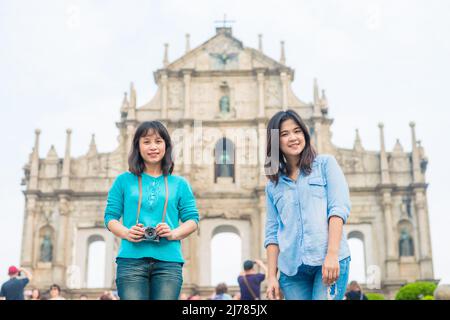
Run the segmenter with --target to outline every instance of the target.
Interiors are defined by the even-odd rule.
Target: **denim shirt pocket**
[[[284,226],[288,223],[287,218],[288,220],[288,208],[289,210],[287,203],[292,200],[288,197],[291,195],[287,192],[279,191],[281,192],[278,192],[273,195],[274,203],[274,204],[277,209],[281,221]]]
[[[311,194],[316,197],[320,198],[324,198],[326,195],[326,183],[324,178],[320,176],[313,176],[315,177],[310,177],[308,180],[309,189]]]

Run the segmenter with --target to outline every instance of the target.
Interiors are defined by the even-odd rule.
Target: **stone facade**
[[[380,134],[380,151],[368,151],[364,149],[357,133],[353,150],[335,147],[331,141],[331,126],[333,121],[328,115],[328,102],[323,90],[320,94],[317,82],[313,83],[314,101],[308,104],[298,99],[290,87],[294,77],[294,70],[286,66],[283,43],[279,62],[263,54],[261,44],[259,50],[245,47],[242,42],[233,37],[231,28],[216,29],[216,35],[197,48],[190,50],[187,42],[185,55],[170,64],[167,58],[167,45],[162,69],[153,72],[158,89],[151,101],[137,108],[137,94],[132,83],[129,96],[125,95],[120,112],[118,147],[110,153],[97,153],[94,136],[86,155],[76,158],[71,157],[71,131],[67,129],[67,139],[64,157],[60,158],[52,147],[45,158],[39,158],[39,130],[36,130],[35,146],[25,167],[25,213],[21,260],[22,265],[32,270],[35,276],[32,285],[45,288],[52,283],[60,283],[68,295],[93,291],[86,288],[87,274],[87,251],[91,242],[101,240],[105,242],[106,254],[105,287],[114,287],[115,267],[114,259],[120,242],[104,228],[103,217],[106,195],[115,177],[127,169],[127,157],[134,131],[141,121],[160,119],[168,128],[176,145],[174,154],[176,166],[173,173],[185,176],[192,185],[201,217],[199,231],[183,241],[183,251],[186,261],[184,272],[185,289],[193,288],[210,289],[211,265],[209,244],[215,234],[226,231],[236,232],[242,238],[242,256],[265,260],[264,239],[265,204],[264,188],[266,180],[262,170],[265,157],[265,128],[270,117],[279,110],[294,109],[300,114],[310,128],[314,144],[319,153],[334,154],[343,169],[350,187],[352,203],[352,211],[345,229],[348,236],[362,240],[365,248],[365,263],[379,278],[381,291],[391,296],[393,291],[406,282],[433,278],[425,173],[427,161],[423,148],[415,138],[414,123],[410,124],[412,132],[412,152],[405,152],[398,141],[393,151],[387,151],[384,144],[383,125],[379,124]],[[214,163],[218,144],[224,136],[232,147],[235,161],[230,168],[231,175],[220,176]],[[49,236],[54,247],[51,261],[40,261],[40,246],[45,235]],[[402,256],[400,251],[405,244],[399,238],[403,229],[413,241],[413,255]]]

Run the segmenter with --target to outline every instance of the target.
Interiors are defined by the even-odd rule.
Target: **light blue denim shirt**
[[[264,246],[276,243],[279,247],[278,267],[280,271],[289,276],[296,275],[299,266],[303,264],[313,266],[322,265],[327,254],[328,242],[328,221],[331,216],[340,216],[346,224],[351,208],[348,186],[344,175],[335,158],[330,155],[318,155],[313,162],[311,174],[307,175],[301,173],[295,181],[282,174],[277,185],[270,181],[265,186],[267,209]],[[339,261],[350,256],[346,237],[343,230],[339,250]]]

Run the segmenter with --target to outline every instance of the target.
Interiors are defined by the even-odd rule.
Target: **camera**
[[[160,242],[160,236],[158,236],[156,232],[156,228],[148,226],[144,228],[144,237],[143,235],[144,241],[159,242]]]

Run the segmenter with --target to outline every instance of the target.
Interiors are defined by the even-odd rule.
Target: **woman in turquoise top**
[[[269,122],[267,130],[267,156],[270,160],[269,180],[266,187],[266,195],[267,209],[264,245],[267,249],[268,269],[267,295],[271,299],[281,298],[280,289],[287,300],[324,300],[329,299],[342,300],[345,293],[349,274],[350,254],[343,227],[350,213],[349,189],[343,173],[334,157],[330,155],[317,155],[312,146],[308,129],[298,114],[292,110],[277,112]],[[278,269],[280,273],[279,281],[277,277]]]
[[[184,262],[181,249],[181,241],[197,229],[199,216],[192,190],[188,182],[183,177],[172,175],[174,164],[171,156],[172,150],[172,143],[167,129],[159,121],[148,121],[143,123],[136,129],[129,158],[129,172],[122,173],[116,179],[108,194],[107,205],[105,211],[105,225],[114,234],[122,239],[120,248],[116,259],[117,267],[116,281],[119,297],[124,300],[178,300],[182,284],[182,267]],[[153,227],[155,235],[159,236],[159,241],[150,241],[143,232],[146,227]],[[139,176],[141,180],[141,204],[138,217],[138,207],[140,195]],[[163,214],[166,203],[166,180],[168,189],[168,199],[165,216]]]

